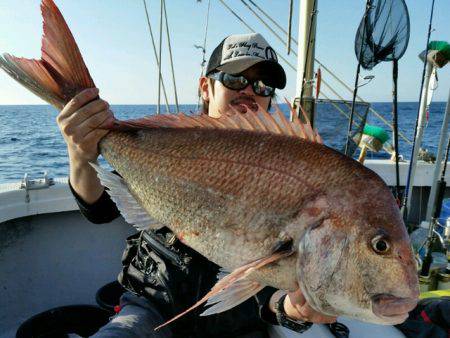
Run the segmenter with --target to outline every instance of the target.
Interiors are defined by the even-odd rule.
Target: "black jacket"
[[[135,293],[146,297],[155,304],[164,318],[169,319],[192,305],[209,291],[217,281],[218,266],[180,242],[167,227],[154,231],[139,232],[127,238],[127,245],[122,258],[123,267],[118,279],[125,288]],[[271,296],[276,290],[270,287],[266,287],[255,296],[236,307],[220,314],[204,317],[198,316],[204,309],[200,307],[181,318],[170,326],[176,337],[236,337],[267,338],[266,323],[277,324],[276,317],[268,309],[267,304]],[[83,215],[90,221],[97,224],[110,222],[120,215],[116,206],[105,190],[99,200],[92,204],[86,204],[68,183]]]

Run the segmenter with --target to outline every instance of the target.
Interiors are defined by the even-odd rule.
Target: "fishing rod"
[[[349,143],[351,139],[351,133],[353,121],[355,110],[356,99],[358,88],[359,88],[358,83],[360,75],[360,72],[363,54],[362,48],[358,53],[357,58],[358,58],[358,62],[353,92],[352,103],[350,115],[347,130],[347,134],[345,146],[344,150],[344,154],[349,155]],[[371,9],[371,0],[367,0],[365,10],[362,21],[364,21],[363,29],[363,33],[361,35],[360,40],[361,38],[360,44],[363,45],[365,37],[365,30],[368,24],[367,22],[369,10]],[[358,39],[358,35],[357,35],[355,39]]]
[[[394,58],[393,63],[393,113],[392,111],[393,117],[393,124],[394,132],[393,134],[394,138],[395,160],[396,185],[395,192],[395,196],[399,209],[401,205],[400,188],[400,179],[399,158],[399,154],[398,131],[398,113],[397,94],[398,72],[398,60]]]
[[[438,220],[440,215],[445,192],[446,185],[445,176],[450,146],[450,136],[448,140],[444,165],[441,176],[437,186],[435,209],[434,210],[431,222],[430,222],[427,240],[427,249],[426,255],[423,261],[420,276],[428,276],[429,274],[431,265],[433,261],[432,252],[432,248],[434,243],[436,239],[436,232],[435,228],[438,224]]]

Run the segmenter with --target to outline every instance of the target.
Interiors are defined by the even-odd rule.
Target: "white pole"
[[[297,66],[296,93],[296,98],[300,98],[303,84],[304,72],[306,63],[306,74],[305,78],[307,82],[303,90],[303,98],[312,97],[312,84],[310,80],[314,77],[315,41],[316,24],[317,20],[313,20],[313,25],[310,24],[313,17],[313,13],[317,8],[318,4],[318,0],[301,0],[299,8],[299,27],[298,40]],[[309,48],[309,53],[308,50],[308,40],[310,37]],[[310,35],[309,33],[310,26],[312,31]]]
[[[436,196],[437,183],[442,171],[443,165],[442,159],[444,155],[445,145],[447,144],[448,130],[448,124],[450,116],[450,89],[449,91],[449,95],[446,107],[444,118],[442,123],[441,132],[436,160],[431,190],[429,199],[427,209],[426,221],[431,221],[432,214],[434,207]]]
[[[410,181],[409,181],[407,201],[407,209],[409,213],[411,204],[412,193],[414,182],[415,171],[417,163],[419,150],[422,142],[423,136],[426,120],[426,112],[428,91],[431,74],[433,69],[433,65],[429,61],[427,64],[424,86],[421,95],[421,103],[419,113],[419,118],[417,132],[415,136],[415,143],[414,152],[410,161],[411,169]]]

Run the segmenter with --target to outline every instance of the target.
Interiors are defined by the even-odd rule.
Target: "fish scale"
[[[140,191],[135,195],[157,196],[169,206],[167,214],[178,214],[176,222],[191,220],[195,224],[199,224],[197,231],[204,231],[204,225],[196,219],[202,220],[205,214],[215,216],[209,216],[211,225],[217,232],[220,224],[244,224],[243,219],[252,219],[257,215],[266,215],[272,222],[265,224],[264,233],[275,232],[285,224],[277,224],[272,221],[277,217],[281,219],[288,212],[293,214],[298,203],[299,189],[292,186],[293,181],[290,177],[283,185],[282,175],[274,175],[273,171],[262,169],[256,165],[252,165],[255,171],[268,172],[268,178],[263,175],[248,171],[245,165],[236,161],[228,163],[224,167],[219,160],[215,160],[216,166],[212,165],[208,167],[208,172],[205,176],[202,170],[197,170],[192,161],[192,153],[185,156],[189,171],[184,170],[183,154],[174,152],[170,149],[165,149],[162,156],[158,157],[152,143],[144,143],[140,140],[127,136],[123,138],[118,134],[112,133],[101,142],[101,149],[104,156],[119,172],[129,183],[131,187],[136,185]],[[144,185],[134,184],[134,177],[141,177],[140,169],[147,178],[153,174],[157,176],[165,176],[166,180]],[[155,206],[148,202],[147,210],[154,216],[156,210],[161,210],[162,201]],[[134,149],[133,154],[130,158],[122,155],[125,148]],[[220,138],[216,137],[218,143],[228,143],[235,140],[224,135],[225,142],[220,142]],[[230,171],[235,181],[233,185],[228,184],[227,179]],[[170,159],[164,155],[168,152],[178,155]],[[185,195],[184,191],[195,188],[201,191],[193,193],[189,191]],[[187,186],[180,186],[179,180],[191,183]],[[146,156],[145,149],[150,149],[152,156]],[[135,162],[131,171],[128,164],[131,160]],[[167,224],[167,217],[162,217],[160,221]],[[271,185],[270,178],[279,178]],[[266,197],[262,200],[254,196],[262,195]],[[208,196],[209,198],[199,200],[199,196]],[[179,149],[177,142],[173,142],[174,148]],[[209,159],[215,159],[214,154],[209,154]],[[276,192],[275,198],[271,198],[271,192]],[[265,222],[262,218],[255,226]],[[138,155],[138,148],[142,149],[142,154]],[[157,167],[153,168],[151,163],[157,163]],[[127,142],[139,142],[137,147],[132,143]],[[195,214],[201,206],[202,212]],[[191,182],[196,182],[197,186],[193,187]],[[261,232],[261,226],[254,229]],[[139,162],[137,158],[146,158]],[[235,207],[236,203],[240,205],[239,209]],[[273,210],[264,210],[271,206]],[[166,136],[173,138],[173,133]],[[241,150],[245,147],[235,147]],[[158,198],[152,198],[153,203]],[[247,176],[253,180],[246,180]],[[253,208],[256,203],[258,209]],[[115,154],[122,153],[120,157]]]

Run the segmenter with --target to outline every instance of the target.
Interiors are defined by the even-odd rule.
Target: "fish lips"
[[[416,306],[418,302],[418,297],[397,297],[393,295],[387,294],[379,294],[372,297],[372,310],[375,315],[385,320],[391,324],[399,324],[403,322],[407,319],[409,312],[413,310]]]

